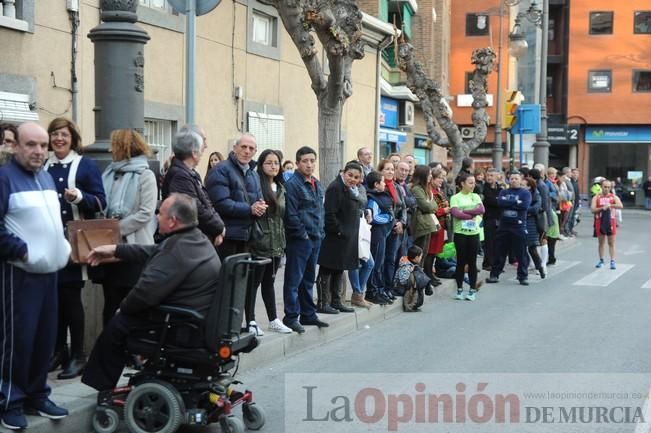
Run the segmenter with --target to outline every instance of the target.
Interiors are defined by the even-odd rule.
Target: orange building
[[[498,54],[500,19],[502,23],[502,43],[501,58],[498,63],[502,70],[500,87],[503,93],[509,88],[514,76],[513,64],[508,54],[509,8],[504,6],[500,9],[500,0],[468,0],[464,1],[453,1],[451,8],[451,29],[450,42],[451,48],[449,66],[449,93],[452,100],[450,104],[454,113],[453,119],[460,127],[463,136],[469,138],[473,135],[471,118],[472,112],[471,104],[472,100],[469,87],[469,78],[474,68],[471,62],[472,51],[479,48],[492,47]],[[492,164],[491,151],[495,137],[494,126],[496,121],[497,87],[497,66],[488,81],[488,111],[491,126],[484,143],[471,156],[482,165]],[[503,144],[507,134],[503,134]]]
[[[588,179],[603,176],[613,179],[621,177],[623,182],[635,188],[651,174],[651,1],[623,0],[615,2],[607,0],[572,0],[569,4],[569,28],[567,118],[569,122],[581,124],[581,131],[578,152],[578,164]],[[639,192],[638,205],[643,200]]]

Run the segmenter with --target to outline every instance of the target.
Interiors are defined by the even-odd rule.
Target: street
[[[266,411],[267,421],[263,432],[288,432],[285,423],[285,405],[305,406],[305,401],[285,399],[285,374],[290,373],[597,373],[640,373],[649,371],[648,349],[651,345],[651,337],[645,331],[651,308],[651,269],[648,258],[650,213],[642,211],[626,211],[618,236],[618,270],[594,269],[597,258],[597,240],[592,238],[591,217],[584,208],[582,220],[577,241],[571,248],[559,251],[557,265],[549,267],[549,276],[544,280],[530,274],[530,287],[519,286],[515,278],[515,269],[510,265],[498,284],[483,285],[476,302],[445,300],[427,301],[421,313],[404,313],[326,345],[285,360],[262,366],[239,376]]]

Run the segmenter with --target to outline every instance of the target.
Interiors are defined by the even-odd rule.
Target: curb
[[[394,304],[383,306],[375,305],[368,310],[355,307],[355,313],[341,313],[334,315],[320,314],[319,318],[327,322],[331,326],[321,329],[308,325],[304,334],[286,334],[266,333],[261,339],[261,344],[252,352],[240,357],[239,372],[262,367],[271,362],[300,353],[325,344],[352,333],[363,329],[368,325],[390,319],[403,312],[400,297]],[[29,433],[50,433],[54,432],[77,433],[92,433],[92,418],[96,405],[96,391],[77,380],[71,383],[53,388],[51,397],[57,404],[61,404],[69,410],[70,415],[64,419],[55,421],[37,416],[28,416]],[[434,295],[425,297],[425,302],[432,302],[432,300],[451,299],[456,292],[456,285],[453,279],[442,279],[442,284],[434,288]],[[557,251],[563,251],[576,245],[577,239],[569,239],[558,244]],[[483,282],[489,273],[480,269],[477,280]],[[14,431],[0,427],[0,432],[9,433]]]

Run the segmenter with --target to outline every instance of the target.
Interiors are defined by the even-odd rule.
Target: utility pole
[[[492,151],[493,163],[493,167],[499,170],[502,169],[503,148],[502,137],[502,90],[501,86],[502,80],[502,70],[503,66],[502,61],[503,29],[504,1],[500,0],[499,15],[499,23],[498,50],[497,54],[498,58],[497,67],[496,105],[496,120],[494,133],[494,142]]]
[[[549,167],[549,154],[550,146],[547,135],[547,72],[548,50],[549,14],[549,0],[543,0],[542,21],[541,61],[540,76],[540,86],[541,124],[540,132],[536,137],[536,141],[533,145],[534,153],[534,163],[543,163],[545,167]]]

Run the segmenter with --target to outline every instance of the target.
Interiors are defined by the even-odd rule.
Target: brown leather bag
[[[79,264],[86,264],[88,255],[93,248],[103,245],[118,244],[122,242],[118,219],[109,219],[105,217],[105,213],[101,206],[99,200],[97,200],[100,205],[100,210],[99,215],[105,218],[74,220],[67,223],[68,239],[71,246],[71,262]],[[117,259],[105,260],[105,262],[117,261]]]

